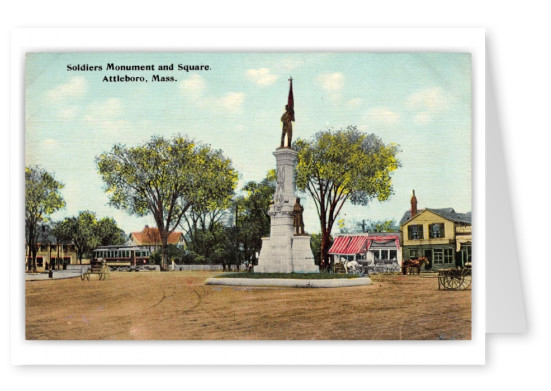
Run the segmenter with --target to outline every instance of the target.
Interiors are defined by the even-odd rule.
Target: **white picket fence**
[[[222,271],[223,269],[222,265],[174,265],[174,271]],[[172,266],[170,264],[168,269],[172,270]]]

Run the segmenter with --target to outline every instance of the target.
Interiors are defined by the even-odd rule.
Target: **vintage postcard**
[[[25,61],[25,258],[19,266],[25,269],[25,339],[35,340],[471,340],[473,272],[472,239],[472,61],[470,52],[419,52],[57,52],[27,53]]]

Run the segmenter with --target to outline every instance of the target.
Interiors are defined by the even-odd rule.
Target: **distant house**
[[[400,238],[398,232],[383,232],[379,233],[376,232],[372,233],[356,233],[336,234],[331,247],[327,253],[334,256],[336,261],[340,258],[344,258],[348,260],[355,260],[362,263],[373,264],[379,261],[394,260],[401,266]]]
[[[425,257],[429,259],[429,267],[436,269],[448,267],[462,266],[467,262],[471,262],[472,231],[471,226],[471,213],[458,213],[452,208],[433,209],[429,208],[418,211],[415,192],[413,192],[410,211],[405,212],[400,222],[400,228],[402,240],[402,256],[404,260]]]
[[[77,264],[78,262],[76,247],[71,241],[59,241],[47,231],[45,232],[40,232],[37,239],[36,267],[38,272],[43,272],[49,269],[51,265],[55,270],[63,267],[62,265]],[[25,260],[26,270],[28,270],[32,263],[32,258],[29,246],[26,243],[25,248]]]
[[[152,253],[154,252],[162,246],[162,242],[158,228],[152,228],[146,225],[142,231],[136,232],[131,232],[127,245],[132,246],[137,246],[148,249]],[[171,245],[182,246],[184,242],[184,233],[175,231],[170,234],[168,238],[168,244]]]

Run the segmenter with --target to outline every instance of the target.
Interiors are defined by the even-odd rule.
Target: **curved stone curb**
[[[347,287],[367,285],[371,285],[373,281],[368,277],[358,277],[360,278],[326,279],[265,279],[231,278],[210,278],[206,280],[205,285],[247,286],[261,286],[282,287],[305,288],[326,288]]]
[[[48,273],[40,273],[40,276],[35,274],[29,275],[25,274],[25,281],[48,281],[53,280],[66,279],[80,277],[82,273],[78,272],[72,273],[58,273],[54,272],[53,277],[54,278],[48,278]]]

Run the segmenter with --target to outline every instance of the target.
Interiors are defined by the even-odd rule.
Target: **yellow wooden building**
[[[428,268],[438,269],[449,267],[462,266],[471,260],[472,233],[471,226],[471,213],[458,213],[452,208],[434,209],[428,208],[418,211],[414,192],[411,201],[411,209],[405,213],[400,223],[402,255],[403,260],[425,257],[429,259]]]
[[[76,247],[71,243],[38,243],[38,249],[36,257],[37,272],[43,272],[47,270],[47,266],[52,265],[56,269],[61,268],[65,265],[77,264],[78,262]],[[28,270],[32,262],[28,247],[26,247],[26,270]]]

